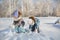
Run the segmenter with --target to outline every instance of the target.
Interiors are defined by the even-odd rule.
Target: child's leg
[[[20,28],[19,30],[20,25],[18,25],[18,30],[17,28],[18,32],[19,34],[20,32]]]
[[[35,26],[36,32],[40,33],[38,32],[40,32],[39,27],[38,25]]]
[[[19,27],[17,25],[15,28],[16,33],[19,33]]]
[[[38,26],[37,30],[38,34],[40,32],[39,28]]]

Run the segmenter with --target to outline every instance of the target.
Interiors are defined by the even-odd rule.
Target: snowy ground
[[[14,34],[12,33],[9,27],[9,24],[10,26],[13,21],[11,18],[0,18],[0,40],[60,40],[60,24],[54,24],[54,22],[60,17],[41,17],[39,18],[40,20],[40,33],[26,33]],[[26,21],[25,27],[28,27],[28,22],[27,24],[28,20],[27,18],[24,18]]]

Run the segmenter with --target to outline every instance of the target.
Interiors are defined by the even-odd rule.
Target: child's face
[[[33,25],[33,23],[34,23],[32,19],[29,19],[28,23],[31,25]]]

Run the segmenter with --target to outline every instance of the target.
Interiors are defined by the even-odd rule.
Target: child
[[[41,24],[37,22],[40,21],[38,19],[33,17],[34,16],[29,17],[30,21],[29,22],[29,28],[33,33],[34,31],[39,33],[39,24]]]
[[[22,13],[17,10],[13,13],[13,16],[14,20],[13,25],[15,25],[15,30],[17,33],[21,33],[22,31],[24,34],[25,30],[24,27],[25,23],[22,18]]]

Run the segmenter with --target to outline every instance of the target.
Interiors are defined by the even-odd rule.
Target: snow
[[[56,20],[60,18],[60,17],[38,17],[40,20],[40,33],[34,33],[36,32],[30,33],[20,33],[18,34],[11,31],[9,26],[13,23],[13,19],[11,18],[0,18],[0,40],[60,40],[60,24],[54,24]],[[25,24],[25,28],[29,29],[28,28],[28,25],[29,27],[28,22],[28,18],[24,18]]]

